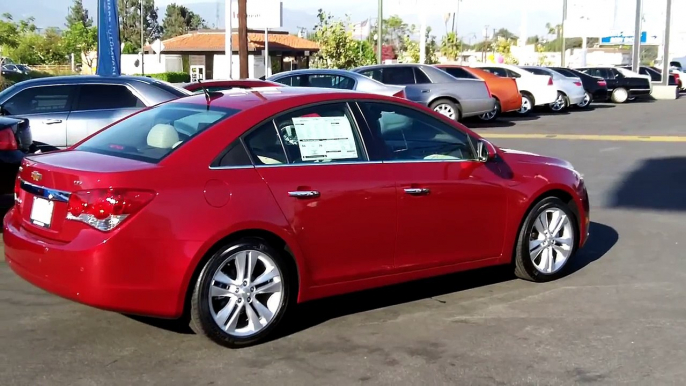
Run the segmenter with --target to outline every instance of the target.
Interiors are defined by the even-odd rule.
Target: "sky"
[[[491,29],[507,28],[518,36],[521,32],[522,10],[527,10],[526,35],[546,35],[545,23],[561,24],[563,0],[460,0],[456,24],[458,32],[465,40],[475,42],[483,39],[483,32],[486,25]],[[339,18],[343,18],[347,15],[353,23],[376,17],[378,0],[282,0],[284,9],[284,25],[293,32],[297,26],[311,29],[316,22],[317,9],[321,8]],[[445,13],[458,11],[458,0],[384,0],[384,18],[397,13],[409,24],[420,24],[419,12],[426,11],[428,24],[439,39],[446,31],[444,20]],[[37,26],[63,26],[67,10],[73,0],[25,0],[21,1],[1,0],[3,10],[20,17],[35,16]],[[635,10],[635,0],[568,0],[570,14],[580,9],[579,4],[584,3],[591,5],[589,11],[603,26],[616,15],[606,15],[607,12],[598,12],[604,2],[617,3],[616,18],[618,22],[617,29],[631,35]],[[171,3],[183,4],[206,19],[210,26],[216,23],[216,0],[155,0],[162,18],[167,5]],[[664,26],[664,10],[665,0],[644,0],[645,28],[652,34],[662,34],[661,30]],[[686,14],[686,0],[673,0],[675,15]],[[95,16],[97,0],[84,0],[85,7]],[[674,27],[686,31],[686,23],[678,23],[679,17],[675,17]],[[220,13],[219,28],[223,27],[223,4]]]

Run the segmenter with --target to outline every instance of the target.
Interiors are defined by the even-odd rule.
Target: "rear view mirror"
[[[487,162],[495,158],[497,154],[497,151],[494,145],[487,141],[482,139],[477,142],[477,160],[480,162]]]

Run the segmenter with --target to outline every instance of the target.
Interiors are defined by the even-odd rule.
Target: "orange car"
[[[480,69],[456,65],[442,64],[435,66],[458,78],[477,78],[485,81],[497,103],[495,108],[492,112],[480,115],[479,118],[485,121],[489,121],[495,119],[500,113],[505,112],[515,111],[521,108],[522,99],[516,82],[514,78],[506,78],[495,75]]]

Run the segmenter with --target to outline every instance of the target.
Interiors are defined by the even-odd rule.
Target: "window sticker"
[[[301,154],[301,160],[308,161],[346,159],[356,159],[358,156],[353,130],[347,117],[344,116],[340,117],[308,117],[292,118],[298,140],[298,144]]]

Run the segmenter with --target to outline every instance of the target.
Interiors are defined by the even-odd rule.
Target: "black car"
[[[639,70],[639,74],[646,75],[651,77],[652,82],[662,82],[662,76],[661,72],[647,66],[640,66]],[[679,86],[676,77],[671,73],[669,76],[668,84],[671,86]],[[620,66],[624,69],[631,70],[631,66]]]
[[[586,91],[586,95],[583,101],[577,105],[578,107],[585,108],[589,106],[593,102],[602,102],[608,100],[609,94],[606,80],[602,78],[589,75],[583,72],[568,68],[558,67],[548,67],[551,69],[567,77],[578,77],[581,81],[585,91]]]
[[[578,71],[583,72],[589,75],[602,78],[606,80],[608,90],[611,94],[610,99],[616,103],[623,103],[638,97],[648,97],[652,92],[652,86],[650,80],[645,77],[622,68],[611,67],[595,67],[577,68]]]
[[[11,207],[14,203],[14,188],[18,170],[25,155],[29,153],[33,153],[37,150],[33,144],[29,123],[27,119],[12,118],[0,116],[0,210],[5,211]]]

